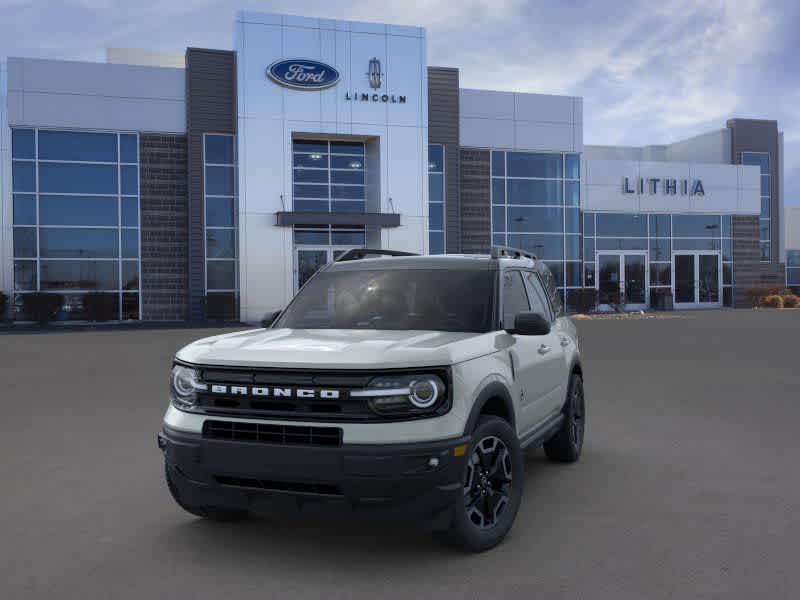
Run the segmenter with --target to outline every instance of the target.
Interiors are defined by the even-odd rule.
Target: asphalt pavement
[[[577,320],[582,337],[588,414],[585,453],[579,463],[567,466],[548,464],[540,450],[527,456],[525,493],[515,527],[503,545],[481,556],[461,553],[407,527],[278,516],[234,525],[202,521],[183,512],[172,501],[163,482],[162,460],[155,441],[165,407],[171,356],[181,345],[219,330],[86,331],[0,334],[0,598],[114,599],[359,598],[535,598],[593,599],[799,598],[800,498],[800,310],[727,311],[663,315],[659,317]]]

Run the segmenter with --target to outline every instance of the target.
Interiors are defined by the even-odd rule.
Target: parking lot
[[[539,450],[528,456],[525,494],[515,527],[504,544],[485,555],[464,555],[405,527],[280,517],[233,525],[205,522],[180,511],[165,488],[156,435],[167,400],[167,381],[173,352],[190,340],[219,332],[196,329],[0,334],[1,417],[0,425],[0,598],[119,599],[172,598],[564,598],[615,599],[800,597],[797,556],[800,533],[800,435],[800,311],[740,311],[666,314],[658,317],[578,320],[582,338],[588,409],[587,436],[582,461],[570,466],[548,464]]]

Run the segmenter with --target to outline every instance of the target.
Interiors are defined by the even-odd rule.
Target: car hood
[[[317,329],[313,330],[279,328],[250,330],[201,339],[178,351],[176,359],[190,363],[212,365],[293,368],[339,368],[356,369],[397,368],[450,365],[495,352],[495,333],[473,333],[418,331]]]

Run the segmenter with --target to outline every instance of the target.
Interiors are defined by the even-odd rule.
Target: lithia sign
[[[650,195],[655,194],[660,191],[665,195],[679,195],[705,196],[704,188],[701,180],[697,179],[695,180],[667,178],[635,178],[623,177],[622,186],[622,192],[625,194],[634,194],[641,195],[645,194],[645,189]]]
[[[267,76],[274,82],[285,87],[298,90],[322,90],[335,86],[340,80],[340,74],[338,70],[327,64],[319,61],[307,59],[282,59],[271,64],[267,69]],[[406,104],[406,96],[382,93],[376,92],[382,87],[384,75],[381,69],[381,64],[379,58],[375,57],[369,61],[368,70],[365,74],[372,92],[346,91],[344,97],[345,101]]]

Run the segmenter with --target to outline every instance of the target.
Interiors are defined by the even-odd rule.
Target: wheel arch
[[[479,420],[482,415],[488,415],[497,416],[506,420],[516,432],[515,413],[511,393],[503,383],[497,381],[493,381],[486,385],[478,395],[471,410],[466,424],[464,433],[468,436],[475,428]]]

